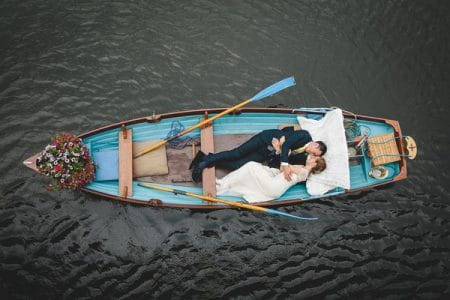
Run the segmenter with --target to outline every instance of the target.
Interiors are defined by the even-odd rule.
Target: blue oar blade
[[[279,215],[283,216],[297,219],[302,220],[307,220],[309,221],[314,220],[318,220],[318,218],[314,217],[305,217],[297,216],[290,214],[275,210],[266,208],[266,212],[270,214]]]
[[[291,76],[276,83],[268,87],[261,91],[250,99],[250,100],[255,101],[257,101],[269,96],[270,96],[282,90],[292,86],[296,84],[293,76]]]

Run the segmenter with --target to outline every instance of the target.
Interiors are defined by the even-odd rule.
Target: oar
[[[246,105],[251,102],[255,102],[262,99],[270,96],[282,90],[295,85],[295,81],[294,77],[288,77],[266,88],[251,98],[240,103],[220,113],[197,124],[176,134],[176,135],[169,137],[159,142],[144,149],[136,154],[134,158],[141,156],[165,144],[174,139],[192,131],[197,128],[201,127],[224,115],[229,113]]]
[[[216,202],[247,209],[257,211],[264,212],[270,214],[283,216],[303,220],[316,220],[319,218],[311,217],[312,218],[307,217],[303,217],[297,216],[279,211],[272,209],[266,208],[248,204],[226,200],[197,194],[185,191],[161,186],[147,183],[138,183],[138,185],[144,187],[172,193],[176,195],[178,194],[200,199],[212,202]]]

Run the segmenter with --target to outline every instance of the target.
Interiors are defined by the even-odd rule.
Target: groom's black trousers
[[[227,169],[234,170],[239,168],[246,163],[250,161],[262,162],[266,160],[270,155],[272,151],[268,147],[268,146],[263,139],[260,134],[257,134],[244,143],[238,147],[234,149],[213,154],[208,154],[203,161],[205,164],[201,167],[207,167],[216,166]]]

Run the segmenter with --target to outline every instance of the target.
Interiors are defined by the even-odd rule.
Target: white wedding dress
[[[269,201],[278,198],[292,186],[302,181],[305,181],[308,176],[308,172],[303,166],[300,170],[299,175],[294,173],[291,181],[287,181],[284,177],[284,174],[278,169],[268,167],[256,162],[248,162],[240,168],[230,173],[224,177],[216,180],[217,195],[223,195],[243,197],[247,201],[251,203]]]

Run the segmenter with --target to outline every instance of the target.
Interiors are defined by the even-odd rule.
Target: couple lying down
[[[325,165],[323,157],[311,157],[307,159],[306,166],[300,165],[292,165],[293,173],[290,181],[286,180],[282,172],[278,169],[265,166],[260,163],[251,161],[247,163],[240,168],[230,173],[221,179],[216,179],[217,194],[222,195],[237,196],[242,197],[250,203],[267,201],[275,199],[279,197],[283,194],[292,186],[300,182],[307,180],[308,175],[312,172],[320,172]]]
[[[274,129],[262,131],[240,146],[232,150],[205,155],[200,151],[190,166],[194,168],[192,175],[194,181],[200,181],[202,170],[207,167],[216,166],[228,169],[235,170],[216,182],[217,194],[242,197],[250,203],[268,201],[278,198],[292,186],[307,179],[309,174],[322,172],[326,167],[325,161],[322,157],[326,150],[325,144],[320,141],[312,141],[311,137],[307,131],[303,130],[296,131],[291,127],[280,129]],[[263,165],[262,162],[268,162],[268,166]]]

